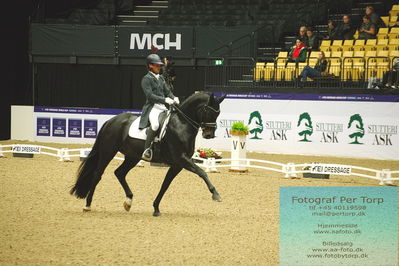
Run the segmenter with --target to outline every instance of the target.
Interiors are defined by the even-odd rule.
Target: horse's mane
[[[196,101],[201,99],[206,100],[208,100],[210,96],[208,93],[203,92],[199,92],[191,95],[183,101],[180,107],[183,108],[190,106],[192,103]]]

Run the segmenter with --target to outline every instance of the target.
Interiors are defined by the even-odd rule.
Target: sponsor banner
[[[80,138],[82,135],[82,120],[80,119],[68,119],[68,137],[76,138]]]
[[[98,121],[93,119],[85,119],[84,122],[84,137],[87,138],[96,138],[97,136],[97,127]]]
[[[50,121],[51,121],[49,117],[37,117],[36,135],[39,136],[50,136]]]
[[[88,108],[53,107],[34,106],[34,120],[37,125],[33,125],[36,129],[36,133],[34,137],[34,141],[52,142],[71,143],[85,143],[92,144],[97,136],[98,131],[106,121],[118,114],[126,112],[132,113],[138,116],[141,112],[139,110],[123,109],[110,109]]]
[[[36,154],[40,154],[41,148],[40,146],[30,145],[22,145],[18,144],[16,145],[12,145],[12,152],[15,153]]]
[[[152,53],[154,48],[158,49],[161,56],[188,57],[192,57],[193,39],[193,27],[159,27],[155,26],[151,27],[132,27],[118,26],[119,46],[119,53],[121,56],[136,57],[145,57]]]
[[[55,137],[65,137],[66,135],[66,119],[64,118],[53,118],[53,127],[52,136]]]
[[[349,166],[340,165],[332,164],[312,164],[311,169],[310,167],[311,173],[317,174],[321,174],[340,175],[351,175],[351,170],[353,169]]]
[[[368,97],[374,97],[374,101],[368,100],[339,100],[338,95],[336,100],[312,100],[300,99],[300,95],[290,94],[275,94],[270,98],[252,98],[254,94],[236,94],[230,98],[231,93],[221,104],[221,113],[217,121],[216,138],[208,140],[197,138],[197,147],[210,147],[222,150],[229,150],[231,145],[231,138],[229,131],[232,123],[240,121],[249,126],[249,134],[247,138],[247,151],[271,153],[317,155],[399,160],[399,137],[398,133],[399,121],[399,103],[396,96],[390,96],[390,102],[384,95]],[[313,95],[312,98],[322,98],[326,95]]]

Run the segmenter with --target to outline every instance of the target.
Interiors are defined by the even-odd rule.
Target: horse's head
[[[212,94],[210,94],[208,102],[199,109],[200,125],[200,126],[202,130],[202,134],[203,138],[207,139],[214,138],[215,136],[215,131],[217,127],[216,124],[216,120],[220,113],[220,104],[224,99],[226,95],[225,95],[221,97],[216,97]]]

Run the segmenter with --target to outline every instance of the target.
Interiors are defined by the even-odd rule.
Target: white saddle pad
[[[128,133],[131,138],[141,139],[142,140],[146,140],[147,136],[146,132],[147,130],[147,128],[141,129],[139,129],[140,117],[139,117],[135,120],[134,120],[129,129],[129,133]],[[168,111],[167,116],[158,135],[155,139],[154,141],[156,142],[162,139],[165,134],[167,124],[168,124],[170,117],[170,111]]]

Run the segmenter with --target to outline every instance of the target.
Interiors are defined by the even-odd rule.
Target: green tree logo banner
[[[307,112],[300,114],[297,126],[300,129],[299,136],[303,136],[303,139],[299,140],[302,142],[311,142],[311,140],[309,140],[308,141],[307,136],[311,136],[313,134],[313,130],[312,121],[310,116]]]
[[[350,132],[349,136],[352,140],[353,139],[355,140],[349,144],[363,144],[358,141],[358,138],[362,138],[364,135],[364,126],[362,118],[359,114],[355,114],[350,117],[349,125],[348,123],[348,129],[350,129]]]
[[[251,113],[250,116],[248,124],[250,130],[249,131],[250,133],[254,135],[249,139],[263,139],[258,136],[259,133],[260,135],[263,131],[263,125],[262,118],[259,112],[257,111],[255,111]]]

